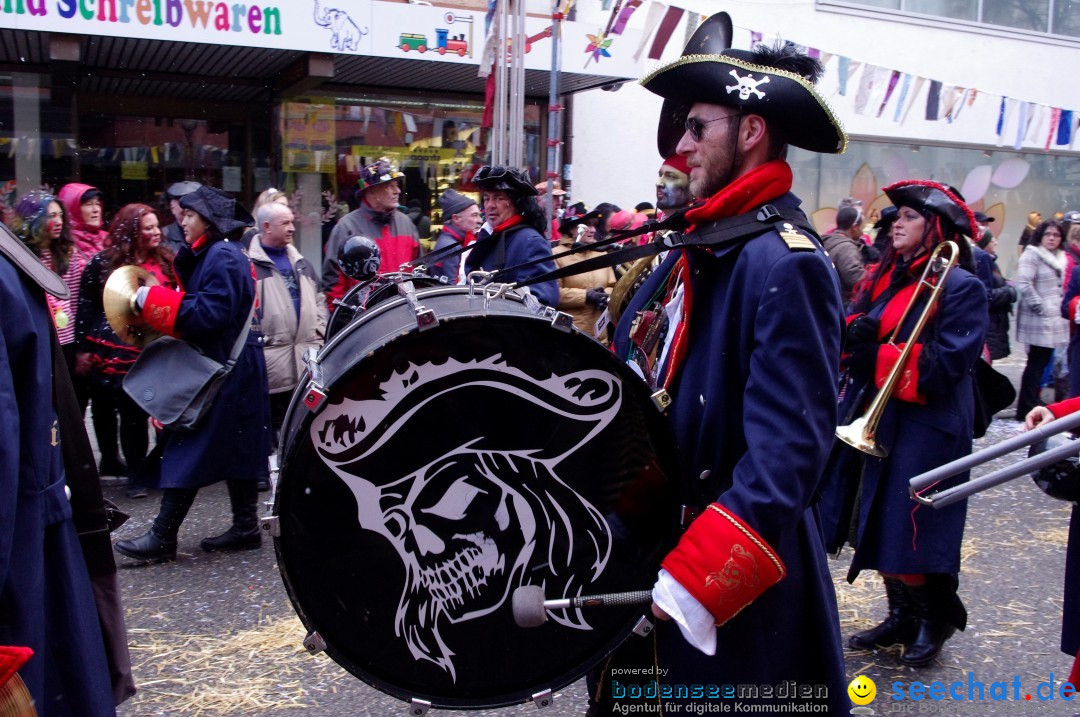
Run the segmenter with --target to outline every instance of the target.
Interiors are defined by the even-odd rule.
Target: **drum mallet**
[[[512,596],[512,608],[515,621],[518,626],[525,628],[538,627],[547,621],[547,610],[573,609],[591,607],[618,606],[648,604],[652,602],[652,590],[644,590],[547,600],[545,599],[543,587],[536,585],[526,585],[515,589]]]

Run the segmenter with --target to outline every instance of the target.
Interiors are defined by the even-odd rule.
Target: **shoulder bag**
[[[251,311],[225,365],[208,357],[197,347],[186,341],[165,336],[154,341],[145,347],[123,380],[123,388],[136,404],[167,428],[184,431],[194,429],[208,412],[222,385],[234,366],[249,333],[255,307],[254,300]]]

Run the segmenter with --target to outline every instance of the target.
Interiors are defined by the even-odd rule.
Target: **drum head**
[[[420,333],[406,302],[394,299],[350,325],[320,356],[329,398],[316,415],[302,408],[296,399],[286,424],[282,471],[275,504],[281,534],[274,542],[288,592],[305,626],[321,636],[331,657],[358,678],[402,700],[421,699],[443,708],[486,708],[525,702],[546,689],[556,690],[577,679],[625,640],[648,606],[548,610],[542,627],[517,626],[510,603],[515,587],[542,586],[548,599],[651,588],[660,562],[676,537],[673,444],[664,418],[653,405],[644,384],[607,350],[578,331],[560,331],[513,300],[497,300],[481,310],[462,288],[419,291],[420,302],[439,316],[439,325]]]
[[[437,278],[425,276],[394,273],[380,275],[369,281],[358,284],[349,289],[339,302],[335,304],[327,324],[325,338],[328,341],[350,323],[380,303],[398,296],[396,278],[402,277],[411,281],[415,289],[438,287],[442,282]]]

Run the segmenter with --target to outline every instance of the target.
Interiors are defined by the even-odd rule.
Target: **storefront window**
[[[383,156],[393,160],[405,175],[405,188],[400,201],[404,207],[411,207],[432,221],[421,240],[433,237],[442,223],[436,199],[449,187],[478,198],[470,176],[487,161],[484,146],[488,130],[481,130],[484,107],[481,100],[457,99],[419,99],[395,97],[365,97],[313,96],[280,104],[281,168],[286,173],[285,190],[302,195],[306,220],[316,217],[323,226],[323,241],[337,217],[356,207],[356,190],[361,168]],[[525,158],[534,179],[539,180],[543,155],[540,138],[542,107],[534,102],[525,105]],[[303,250],[306,255],[312,254],[307,233]],[[318,196],[322,203],[311,201],[310,195]]]

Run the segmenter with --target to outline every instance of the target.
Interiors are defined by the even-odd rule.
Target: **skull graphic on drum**
[[[311,424],[311,440],[323,460],[355,496],[360,526],[385,538],[401,559],[406,578],[395,616],[395,634],[405,642],[414,659],[435,662],[456,681],[453,647],[444,642],[442,626],[481,618],[509,605],[508,597],[520,584],[542,585],[549,598],[575,596],[603,573],[611,553],[611,530],[602,513],[559,476],[559,466],[613,421],[622,403],[622,387],[619,377],[594,369],[540,378],[523,373],[497,356],[480,361],[409,364],[380,385],[377,399],[344,399],[328,406]],[[590,629],[579,610],[557,610],[549,618],[569,628]]]

